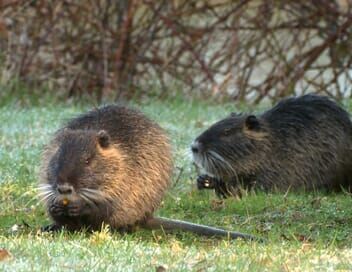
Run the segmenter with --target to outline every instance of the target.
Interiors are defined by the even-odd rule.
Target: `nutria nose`
[[[193,153],[198,153],[202,151],[202,144],[200,142],[196,141],[191,144],[191,149]]]
[[[65,185],[58,185],[57,190],[60,194],[71,194],[73,191],[72,186],[64,184]]]

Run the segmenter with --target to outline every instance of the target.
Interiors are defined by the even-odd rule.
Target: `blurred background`
[[[162,98],[173,96],[220,101],[240,101],[249,104],[256,104],[264,100],[274,101],[288,95],[315,92],[331,96],[338,100],[351,97],[352,29],[352,0],[277,1],[273,0],[240,0],[236,1],[216,0],[197,1],[193,0],[139,0],[91,0],[87,1],[69,0],[34,0],[30,1],[12,0],[1,0],[0,8],[0,99],[15,95],[32,94],[48,94],[64,100],[74,97],[88,96],[100,102],[105,99],[125,99],[149,97]]]

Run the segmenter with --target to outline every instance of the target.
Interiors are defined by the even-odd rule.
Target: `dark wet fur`
[[[235,239],[240,237],[246,239],[255,239],[252,236],[176,220],[153,217],[153,213],[159,206],[171,181],[172,167],[171,147],[168,138],[161,128],[138,111],[115,105],[111,105],[90,111],[71,120],[61,130],[60,128],[44,151],[41,169],[41,182],[42,196],[46,203],[48,212],[55,223],[42,229],[46,231],[57,231],[63,228],[73,231],[84,229],[90,231],[99,230],[103,223],[109,225],[113,231],[129,232],[139,225],[148,228],[175,229],[189,231],[202,235],[227,237]]]
[[[324,189],[329,192],[344,189],[351,190],[352,182],[352,125],[348,113],[334,102],[326,97],[311,94],[303,96],[284,99],[271,109],[256,117],[248,114],[234,114],[214,124],[196,139],[202,151],[198,155],[198,161],[201,156],[209,158],[207,173],[211,175],[213,179],[218,179],[217,183],[235,188],[242,185],[245,189],[260,188],[266,191],[280,190],[281,191],[301,189],[306,190]],[[222,157],[223,161],[208,152],[212,150]],[[198,163],[202,168],[207,168],[204,161]],[[217,190],[228,190],[225,188],[217,188]]]

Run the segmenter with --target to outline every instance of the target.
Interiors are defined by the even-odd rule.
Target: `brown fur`
[[[91,229],[99,229],[103,223],[110,225],[111,229],[129,230],[138,224],[147,228],[179,229],[196,233],[201,235],[253,239],[252,236],[176,220],[153,217],[153,213],[159,206],[170,183],[172,171],[172,164],[171,147],[168,138],[162,129],[139,112],[125,107],[111,105],[94,110],[73,119],[62,129],[58,131],[43,153],[41,172],[41,183],[42,195],[45,200],[49,214],[55,223],[46,230],[55,230],[64,227],[70,230],[78,230],[84,227]]]
[[[170,183],[172,170],[172,164],[171,147],[168,138],[162,129],[139,112],[122,107],[110,109],[107,115],[116,114],[114,122],[118,123],[119,129],[106,129],[112,125],[100,125],[96,127],[86,120],[84,115],[72,120],[65,128],[58,131],[43,153],[41,171],[41,184],[50,184],[48,173],[53,166],[53,157],[65,143],[65,139],[76,136],[68,135],[74,130],[82,130],[84,138],[84,129],[96,130],[105,129],[110,136],[112,144],[107,148],[103,148],[97,142],[96,147],[97,154],[88,167],[81,167],[79,176],[75,178],[78,185],[74,188],[77,196],[81,187],[90,187],[92,182],[100,184],[97,189],[101,194],[101,200],[110,212],[108,217],[104,218],[104,222],[114,228],[123,228],[134,225],[151,215],[160,204]],[[139,135],[130,135],[133,142],[127,144],[123,141],[127,135],[120,139],[118,133],[137,134]],[[46,202],[49,207],[54,200],[61,202],[61,196],[54,198],[49,197]],[[97,227],[101,224],[99,216],[96,222],[89,222],[91,226]],[[87,114],[99,118],[100,111],[96,110]],[[84,171],[94,176],[88,183]],[[64,169],[69,162],[63,160],[59,162]],[[78,150],[73,156],[78,158],[84,154]],[[51,184],[55,187],[61,181],[56,180]],[[127,128],[122,122],[129,122]],[[64,223],[69,227],[70,223]],[[71,227],[75,228],[76,224]]]

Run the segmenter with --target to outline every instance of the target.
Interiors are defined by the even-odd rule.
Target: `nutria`
[[[171,149],[168,138],[162,129],[139,111],[122,106],[114,105],[108,105],[81,115],[71,120],[62,128],[58,130],[43,152],[42,164],[40,173],[42,196],[46,204],[48,212],[54,223],[45,230],[55,230],[65,228],[71,231],[82,229],[96,230],[100,229],[103,223],[108,224],[113,230],[131,230],[138,225],[148,228],[179,229],[195,232],[202,235],[237,237],[252,239],[252,236],[165,218],[153,217],[153,213],[160,204],[170,183],[172,170],[172,160]]]
[[[196,138],[191,146],[194,162],[203,171],[203,175],[199,176],[197,181],[199,189],[207,188],[214,189],[219,196],[239,195],[242,190],[259,188],[265,191],[309,190],[324,189],[328,191],[346,189],[351,191],[352,181],[352,124],[348,113],[329,98],[312,94],[302,96],[286,98],[270,109],[257,116],[250,114],[239,114],[233,113],[226,118],[215,123]]]

